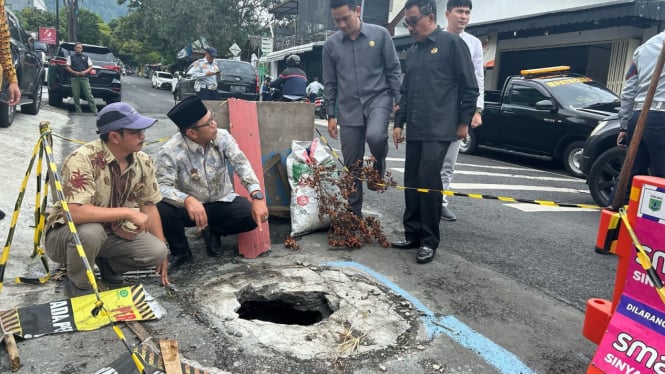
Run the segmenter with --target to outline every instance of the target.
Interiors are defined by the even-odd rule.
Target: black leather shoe
[[[417,241],[411,240],[404,240],[402,241],[396,241],[391,243],[392,248],[400,249],[404,250],[405,249],[412,249],[419,248],[421,244]]]
[[[106,259],[102,257],[98,257],[95,261],[99,269],[100,275],[101,280],[107,283],[112,284],[121,284],[125,282],[121,274],[115,273],[108,263]]]
[[[436,252],[436,250],[426,246],[421,246],[418,251],[417,254],[417,258],[416,256],[417,263],[426,263],[431,262]]]
[[[168,271],[174,270],[178,268],[184,264],[193,262],[193,257],[190,251],[185,252],[187,253],[181,254],[173,254],[169,255],[168,264]]]
[[[220,235],[215,233],[207,226],[202,232],[203,237],[206,245],[206,253],[211,257],[219,257],[223,255],[223,248],[222,250]]]

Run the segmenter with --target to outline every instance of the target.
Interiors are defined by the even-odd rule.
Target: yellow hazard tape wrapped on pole
[[[131,354],[139,373],[144,373],[145,369],[141,360],[133,351],[127,342],[123,333],[112,319],[110,314],[106,309],[102,300],[94,274],[83,248],[66,201],[62,185],[62,181],[55,163],[51,146],[47,143],[43,142],[50,173],[52,175],[58,200],[60,201],[67,224],[72,234],[72,238],[75,244],[77,252],[80,257],[85,269],[86,276],[97,299],[95,306],[91,312],[94,317],[101,314],[109,319],[116,334],[126,348]],[[50,123],[46,121],[40,122],[40,132],[43,139],[50,131]]]

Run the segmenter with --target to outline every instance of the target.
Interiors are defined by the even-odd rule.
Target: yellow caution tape
[[[554,207],[563,207],[600,210],[602,208],[596,205],[586,204],[576,204],[542,200],[533,200],[523,199],[501,196],[497,196],[473,193],[462,193],[449,190],[437,190],[413,187],[401,186],[392,186],[399,190],[416,190],[417,192],[424,193],[438,192],[446,196],[455,196],[479,199],[486,199],[503,201],[504,202],[523,203]],[[344,170],[348,172],[348,170],[340,159],[337,154],[330,146],[325,138],[317,128],[316,130],[321,140],[330,150],[335,158],[344,168]],[[376,183],[377,186],[384,187],[391,187],[384,184]]]
[[[636,249],[638,260],[649,277],[663,303],[665,304],[665,289],[663,283],[655,269],[654,269],[650,259],[647,253],[642,246],[629,222],[625,209],[623,207],[619,209],[620,217],[627,230]]]

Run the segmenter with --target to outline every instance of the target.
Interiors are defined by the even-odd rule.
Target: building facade
[[[307,0],[276,0],[274,5],[270,12],[274,18],[273,26],[274,42],[273,51],[261,57],[261,62],[266,68],[266,74],[274,77],[285,68],[284,58],[292,54],[298,54],[301,58],[301,66],[311,80],[315,77],[322,77],[322,48],[326,38],[337,31],[332,19],[328,0],[321,1]],[[362,4],[362,17],[364,22],[382,25],[388,24],[392,0],[360,0]]]
[[[45,0],[5,0],[5,6],[14,12],[19,11],[24,8],[30,7],[46,11],[47,9],[45,2]]]
[[[517,8],[512,1],[497,0],[474,0],[471,21],[466,31],[480,38],[483,43],[486,72],[485,89],[500,89],[507,76],[518,73],[523,69],[562,65],[570,65],[573,72],[587,75],[604,84],[616,93],[620,93],[626,71],[635,49],[644,41],[662,30],[662,22],[665,17],[665,0],[623,0],[619,1],[597,0],[561,0],[557,1],[539,0],[521,3]],[[413,43],[404,28],[398,27],[395,31],[395,40],[398,50],[402,53]],[[438,23],[446,27],[445,10],[446,0],[438,1]]]

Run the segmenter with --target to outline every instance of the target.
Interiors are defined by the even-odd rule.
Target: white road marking
[[[490,172],[486,172],[463,170],[455,170],[454,175],[465,175],[488,176],[503,177],[524,179],[531,180],[554,181],[585,183],[584,179],[568,177],[549,177],[531,176],[516,174],[494,173]]]
[[[509,207],[517,209],[523,212],[578,212],[582,211],[591,212],[598,212],[598,209],[579,208],[567,207],[563,207],[547,206],[531,204],[523,203],[512,203],[508,204],[503,204]]]
[[[575,182],[582,183],[586,182],[582,179],[577,178],[557,177],[547,177],[531,176],[516,174],[509,174],[499,173],[483,172],[463,170],[455,170],[454,175],[464,175],[487,176],[504,177],[524,179],[531,180],[552,181]],[[404,173],[404,168],[390,168],[390,170],[402,173]]]
[[[450,188],[454,191],[459,190],[507,190],[530,191],[544,191],[551,192],[574,193],[582,193],[589,194],[587,190],[567,188],[544,186],[517,185],[505,184],[493,184],[471,183],[452,183]]]

